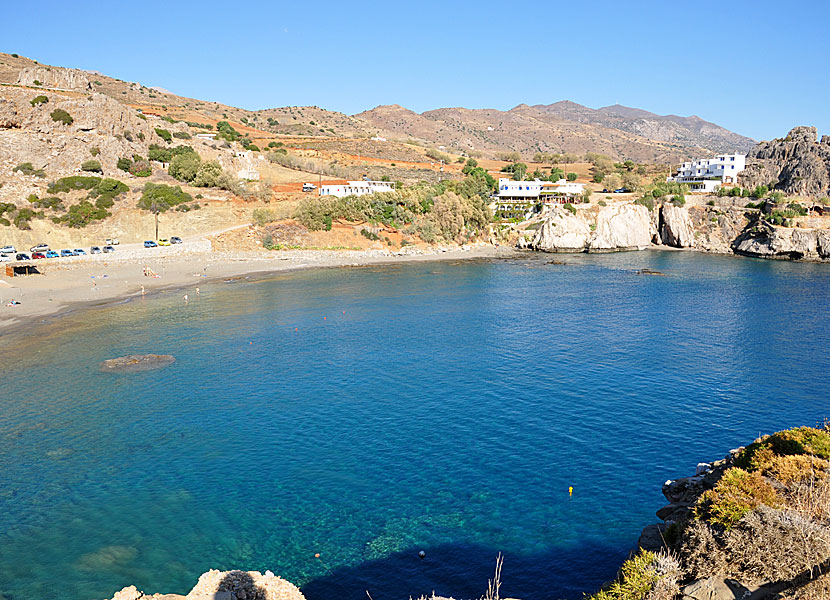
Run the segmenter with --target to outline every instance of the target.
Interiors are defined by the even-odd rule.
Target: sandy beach
[[[398,252],[386,250],[289,250],[265,252],[220,252],[211,250],[209,242],[203,240],[178,246],[157,248],[146,251],[142,248],[119,249],[116,253],[36,262],[42,274],[16,277],[0,277],[0,335],[20,332],[32,324],[56,318],[69,312],[101,306],[178,289],[184,294],[194,294],[200,285],[232,277],[261,275],[302,269],[343,267],[415,261],[454,260],[509,257],[517,254],[514,249],[486,244],[440,247],[411,247]]]

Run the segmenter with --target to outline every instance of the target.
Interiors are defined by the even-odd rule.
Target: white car
[[[0,254],[16,254],[17,251],[13,245],[7,245],[2,248],[0,248]]]
[[[50,248],[48,244],[39,244],[30,248],[30,252],[45,252],[50,250]]]
[[[310,192],[316,189],[317,186],[313,184],[309,183],[304,183],[302,187],[302,191],[305,192]]]
[[[105,241],[105,245],[111,245],[109,246],[119,245],[120,243],[118,238],[107,238]]]
[[[6,254],[0,254],[0,262],[8,262],[12,261],[12,257],[10,255]]]

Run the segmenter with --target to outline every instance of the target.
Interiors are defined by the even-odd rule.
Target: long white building
[[[323,185],[319,188],[319,196],[330,195],[338,197],[343,197],[351,195],[359,196],[379,192],[385,192],[394,191],[396,186],[395,182],[374,181],[368,181],[363,180],[359,181],[349,181],[344,184]]]
[[[496,195],[496,209],[503,218],[529,218],[539,205],[549,205],[559,203],[563,204],[572,200],[584,192],[585,184],[567,181],[563,179],[553,182],[537,180],[529,181],[516,181],[502,177],[498,182],[498,191]]]
[[[687,183],[692,191],[713,192],[724,183],[733,184],[737,182],[737,175],[746,168],[745,154],[732,154],[730,155],[721,155],[714,158],[704,159],[682,163],[674,176],[667,177],[667,182]]]

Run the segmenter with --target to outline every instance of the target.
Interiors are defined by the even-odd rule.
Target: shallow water
[[[661,482],[692,473],[698,461],[715,459],[762,432],[821,421],[828,413],[830,268],[825,265],[759,261],[676,252],[651,252],[592,256],[538,256],[499,262],[428,263],[296,273],[261,281],[207,285],[185,305],[179,293],[71,315],[21,340],[4,340],[0,428],[0,592],[15,600],[60,597],[68,599],[106,598],[129,583],[147,592],[186,593],[207,568],[271,570],[302,586],[309,600],[364,598],[391,600],[431,593],[477,598],[484,592],[497,552],[505,553],[502,596],[533,599],[580,598],[610,578],[662,503]],[[127,374],[99,373],[100,360],[143,351],[174,354],[177,363],[157,371]],[[639,267],[663,271],[666,277],[634,275]]]

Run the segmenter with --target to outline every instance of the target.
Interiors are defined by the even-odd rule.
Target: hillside
[[[297,136],[317,138],[369,138],[375,136],[406,142],[412,141],[429,146],[443,146],[450,151],[495,156],[498,152],[517,151],[527,158],[538,152],[569,153],[598,152],[616,159],[631,159],[639,162],[670,163],[707,154],[729,151],[747,151],[754,141],[696,117],[662,116],[638,109],[615,105],[594,110],[569,101],[537,106],[520,105],[508,111],[489,109],[441,108],[419,114],[398,105],[380,106],[353,116],[315,106],[271,108],[255,111],[177,95],[163,89],[121,80],[97,73],[44,65],[23,57],[0,53],[0,84],[65,89],[80,93],[98,92],[135,109],[179,120],[211,124],[225,119],[257,143],[275,136]]]

